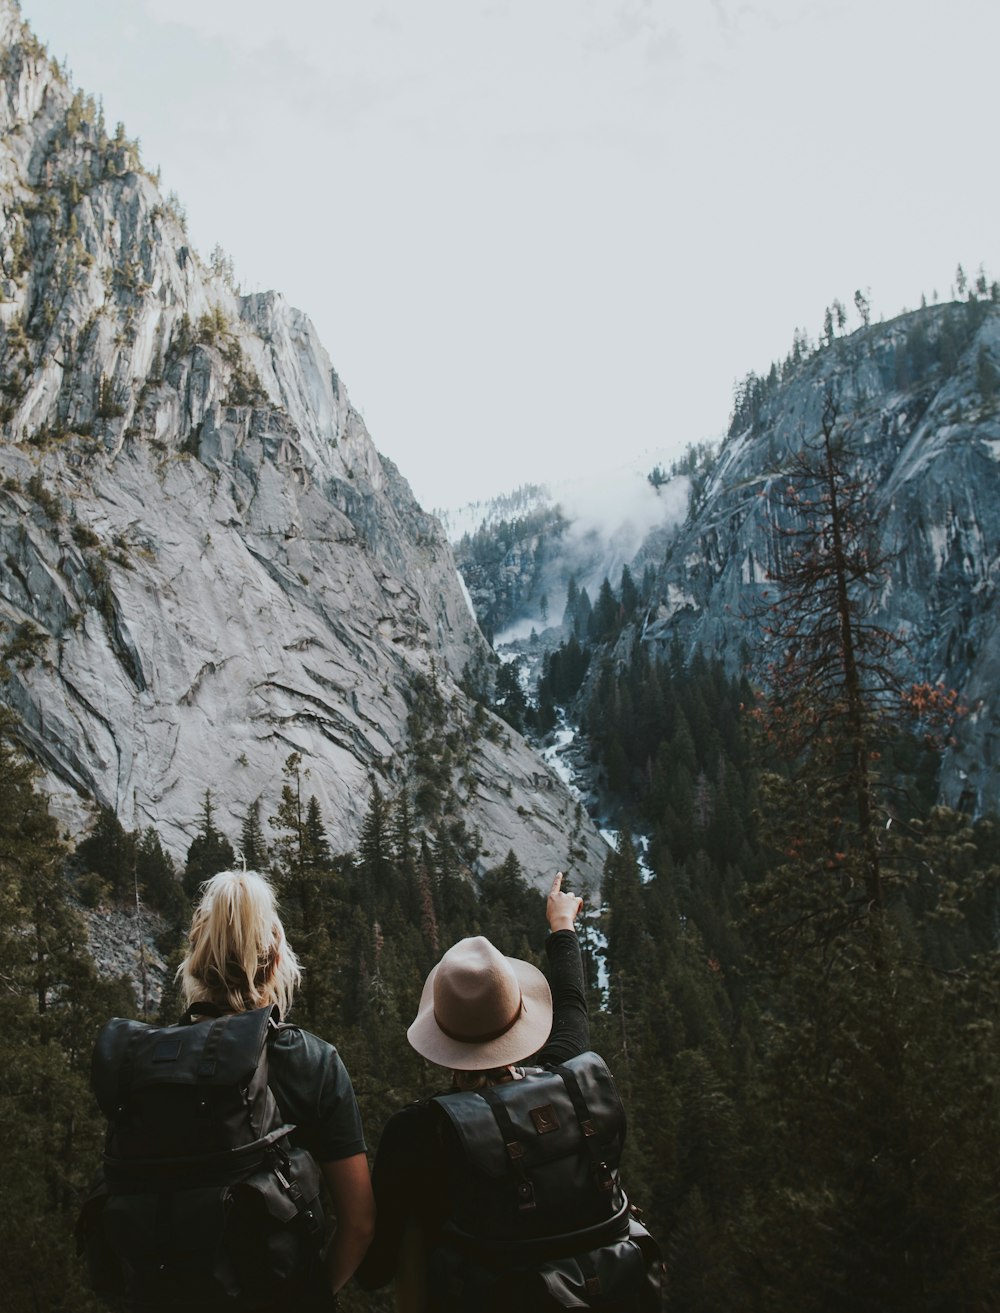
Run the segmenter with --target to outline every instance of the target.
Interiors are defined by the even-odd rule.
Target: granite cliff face
[[[746,402],[746,424],[725,443],[703,497],[669,549],[642,634],[658,647],[678,639],[689,650],[698,645],[738,668],[744,642],[758,643],[752,619],[755,598],[773,586],[768,579],[779,545],[781,469],[806,436],[818,433],[825,395],[831,388],[838,399],[841,423],[857,452],[855,472],[870,482],[884,547],[895,555],[875,621],[906,639],[905,674],[958,689],[969,711],[958,727],[959,746],[947,754],[942,773],[942,800],[975,811],[1000,809],[1000,623],[996,597],[1000,571],[1000,316],[996,287],[963,303],[928,307],[831,343],[777,381],[758,380]]]
[[[605,846],[588,823],[574,825],[572,801],[521,739],[473,713],[456,680],[485,650],[438,522],[422,512],[396,468],[378,454],[306,316],[273,293],[239,296],[219,259],[208,268],[189,246],[177,203],[164,199],[122,130],[109,137],[93,102],[72,90],[23,25],[13,0],[0,0],[0,263],[0,636],[5,666],[2,699],[19,713],[25,745],[45,768],[47,788],[71,832],[80,833],[89,799],[113,807],[127,829],[154,824],[176,855],[191,841],[206,788],[212,790],[219,825],[234,837],[249,805],[261,796],[266,817],[289,753],[300,753],[336,845],[352,847],[369,797],[368,774],[392,791],[413,771],[407,724],[419,687],[434,686],[455,748],[448,807],[478,833],[481,864],[496,864],[512,846],[530,874],[543,874],[570,860],[591,883],[599,877]]]

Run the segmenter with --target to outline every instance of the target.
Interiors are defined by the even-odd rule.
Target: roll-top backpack
[[[228,1308],[235,1313],[269,1306],[323,1308],[320,1254],[325,1235],[318,1167],[311,1155],[288,1140],[295,1127],[285,1123],[268,1084],[268,1042],[281,1028],[278,1011],[269,1007],[193,1022],[195,1007],[180,1024],[159,1028],[120,1018],[109,1020],[96,1043],[92,1064],[92,1087],[108,1125],[102,1171],[82,1210],[77,1227],[78,1247],[87,1257],[92,1288],[114,1307],[128,1312]]]
[[[626,1130],[625,1113],[611,1073],[599,1055],[589,1052],[553,1067],[524,1069],[523,1078],[474,1091],[439,1095],[432,1101],[447,1120],[449,1213],[444,1244],[430,1256],[428,1276],[434,1307],[454,1309],[585,1307],[625,1313],[653,1313],[660,1305],[661,1264],[659,1247],[639,1220],[621,1184],[619,1168]]]

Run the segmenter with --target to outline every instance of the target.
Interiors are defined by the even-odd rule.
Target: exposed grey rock
[[[134,911],[103,904],[85,912],[91,954],[101,974],[106,977],[127,979],[135,991],[136,1005],[139,1012],[151,1018],[157,1015],[165,986],[169,983],[167,963],[157,949],[155,936],[165,928],[160,918],[145,909],[138,917]]]
[[[856,473],[870,481],[884,548],[896,554],[875,621],[906,639],[903,674],[958,690],[969,713],[957,726],[958,747],[946,754],[942,774],[942,800],[977,811],[1000,809],[1000,683],[1000,637],[996,595],[1000,564],[1000,418],[993,393],[1000,378],[1000,305],[982,302],[928,308],[858,332],[820,351],[766,398],[753,425],[726,441],[703,499],[670,548],[644,632],[645,640],[663,647],[678,638],[688,651],[698,645],[736,670],[743,664],[743,643],[760,644],[758,613],[763,593],[776,594],[768,577],[782,543],[774,525],[781,514],[775,494],[789,455],[819,429],[824,396],[831,386],[839,397],[840,418],[859,448]]]
[[[436,682],[471,762],[454,782],[450,808],[481,834],[481,865],[502,860],[509,846],[540,883],[567,856],[572,806],[559,781],[538,789],[539,759],[516,734],[500,731],[505,748],[471,732],[471,706],[456,684],[468,662],[486,653],[439,523],[420,509],[399,472],[377,452],[307,317],[273,293],[241,297],[190,248],[182,223],[124,137],[108,141],[92,103],[73,93],[23,28],[11,0],[0,0],[4,74],[0,87],[0,254],[4,275],[0,339],[0,638],[11,655],[3,695],[22,717],[24,743],[44,767],[55,810],[79,834],[89,799],[113,807],[127,829],[154,825],[173,854],[182,856],[195,832],[206,788],[213,793],[217,824],[234,839],[250,804],[262,797],[265,819],[277,798],[285,757],[298,751],[337,847],[353,847],[368,800],[370,772],[390,791],[402,786],[409,770],[408,703],[416,677]],[[590,826],[573,840],[580,874],[591,885],[598,879],[606,847]]]

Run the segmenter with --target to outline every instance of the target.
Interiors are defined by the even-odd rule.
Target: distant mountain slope
[[[229,284],[224,261],[209,269],[190,248],[177,206],[163,198],[122,129],[109,136],[95,102],[72,90],[24,25],[12,0],[0,0],[0,263],[0,643],[5,664],[2,697],[22,716],[24,744],[43,765],[57,806],[77,834],[89,799],[113,807],[127,828],[155,824],[175,852],[183,852],[196,829],[205,789],[213,791],[219,823],[232,835],[255,798],[273,799],[285,757],[298,751],[338,846],[352,847],[367,803],[369,772],[392,791],[414,775],[410,715],[429,686],[443,708],[437,738],[451,737],[444,817],[466,821],[481,863],[499,863],[511,846],[531,876],[549,873],[575,850],[582,876],[597,880],[605,846],[590,826],[574,827],[570,798],[518,736],[473,712],[455,681],[487,651],[462,593],[450,550],[438,523],[420,509],[394,466],[378,454],[306,317],[273,293],[240,297]]]
[[[857,472],[872,483],[886,547],[896,554],[877,621],[907,638],[909,674],[958,689],[969,710],[958,731],[960,745],[947,755],[941,784],[946,801],[976,810],[1000,808],[1000,618],[996,599],[1000,562],[1000,306],[989,295],[963,303],[928,307],[835,341],[779,376],[753,380],[739,400],[737,421],[697,507],[667,552],[644,628],[645,641],[662,648],[678,638],[688,651],[699,645],[737,669],[746,639],[754,641],[753,602],[769,589],[768,574],[775,561],[781,468],[805,437],[818,431],[824,395],[832,387],[860,453]]]
[[[651,456],[649,469],[621,466],[588,477],[570,478],[555,486],[524,485],[512,493],[443,514],[458,565],[483,631],[492,637],[521,636],[561,622],[570,580],[595,596],[604,577],[619,581],[623,565],[633,565],[639,552],[662,555],[663,543],[684,518],[691,486],[686,474],[669,480]],[[662,482],[650,481],[653,470]]]

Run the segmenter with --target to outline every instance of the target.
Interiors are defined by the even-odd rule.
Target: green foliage
[[[229,338],[233,332],[230,321],[220,305],[216,303],[198,319],[195,331],[195,342],[207,345],[215,345]]]
[[[498,565],[516,544],[543,533],[551,538],[559,538],[569,525],[559,507],[543,506],[510,520],[502,519],[482,526],[471,535],[465,534],[454,547],[457,562],[479,565]]]
[[[95,822],[89,833],[77,844],[76,858],[83,871],[77,882],[78,894],[87,905],[95,905],[106,897],[130,905],[136,898],[163,914],[173,924],[179,924],[186,914],[189,906],[172,860],[164,850],[157,832],[151,826],[141,833],[126,831],[112,808],[100,805],[96,810]]]
[[[102,806],[97,809],[97,817],[93,830],[77,845],[77,857],[87,871],[95,872],[106,883],[114,897],[120,901],[125,901],[133,897],[136,865],[137,836],[126,832],[112,807]]]
[[[485,633],[489,635],[503,628],[524,604],[541,593],[544,568],[569,524],[559,506],[542,505],[521,515],[484,523],[473,535],[465,534],[454,547],[456,562],[476,601],[478,618]],[[541,493],[541,489],[530,488],[522,490],[525,497]],[[511,501],[523,503],[523,498],[516,496]],[[547,601],[542,611],[547,614]]]
[[[579,690],[589,665],[590,650],[580,645],[574,632],[568,640],[546,656],[538,685],[536,720],[537,727],[544,733],[556,725],[556,706],[566,706]]]
[[[229,290],[237,294],[239,293],[239,286],[236,280],[232,258],[228,256],[220,244],[216,243],[210,254],[209,261],[209,267],[213,275],[219,278]]]
[[[461,805],[457,790],[463,784],[468,788],[475,741],[481,734],[495,732],[495,723],[491,727],[479,703],[470,710],[462,699],[445,700],[433,663],[429,675],[418,672],[412,676],[406,695],[409,709],[407,721],[409,748],[407,763],[412,791],[411,800],[417,817],[429,827],[439,822],[462,829],[461,845],[467,856],[474,857],[478,846],[477,835],[466,831],[460,818]]]
[[[524,731],[528,705],[521,681],[521,673],[524,658],[518,657],[511,661],[502,663],[497,671],[494,710],[515,729],[519,732]]]
[[[759,376],[751,370],[734,388],[733,408],[727,435],[732,438],[749,428],[753,434],[759,431],[765,405],[769,398],[776,392],[780,380],[777,368],[773,366],[768,375]]]
[[[163,848],[158,834],[153,827],[147,827],[138,837],[135,847],[135,876],[141,898],[150,906],[165,916],[171,925],[179,925],[188,913],[189,904],[173,861]]]
[[[224,834],[215,826],[211,790],[206,789],[203,807],[201,827],[188,849],[183,877],[183,889],[189,899],[194,899],[202,883],[221,871],[234,868],[235,855],[231,844]]]
[[[592,605],[586,588],[578,588],[575,578],[571,576],[567,585],[567,596],[562,619],[563,627],[580,641],[586,641],[589,633]]]
[[[12,668],[22,673],[30,669],[36,662],[44,658],[49,636],[29,619],[17,625],[10,639],[0,647],[0,675]]]
[[[63,518],[63,508],[58,496],[47,489],[41,474],[37,471],[28,478],[27,491],[42,509],[48,519],[54,524],[58,524]]]
[[[5,1003],[4,1060],[0,1068],[0,1148],[4,1165],[0,1188],[8,1252],[18,1256],[5,1270],[4,1307],[15,1313],[32,1313],[36,1309],[81,1313],[95,1306],[82,1289],[71,1236],[77,1207],[99,1157],[102,1129],[88,1092],[89,1055],[97,1030],[107,1016],[132,1007],[130,993],[97,978],[87,949],[84,925],[71,905],[63,868],[64,853],[55,824],[34,784],[34,771],[11,745],[12,722],[5,712],[0,725],[0,956]]]
[[[99,381],[96,413],[99,418],[108,419],[124,416],[125,410],[117,399],[112,379],[102,374]]]
[[[81,548],[91,549],[100,548],[100,538],[89,527],[81,523],[77,522],[73,524],[71,531],[73,539]]]
[[[240,844],[240,851],[248,869],[262,872],[267,869],[268,857],[268,849],[260,817],[260,800],[258,799],[251,804],[241,829]]]
[[[544,920],[538,916],[539,895],[525,880],[522,868],[513,850],[509,850],[503,864],[484,873],[478,881],[479,916],[488,928],[487,933],[492,942],[506,954],[541,963],[545,933]]]

